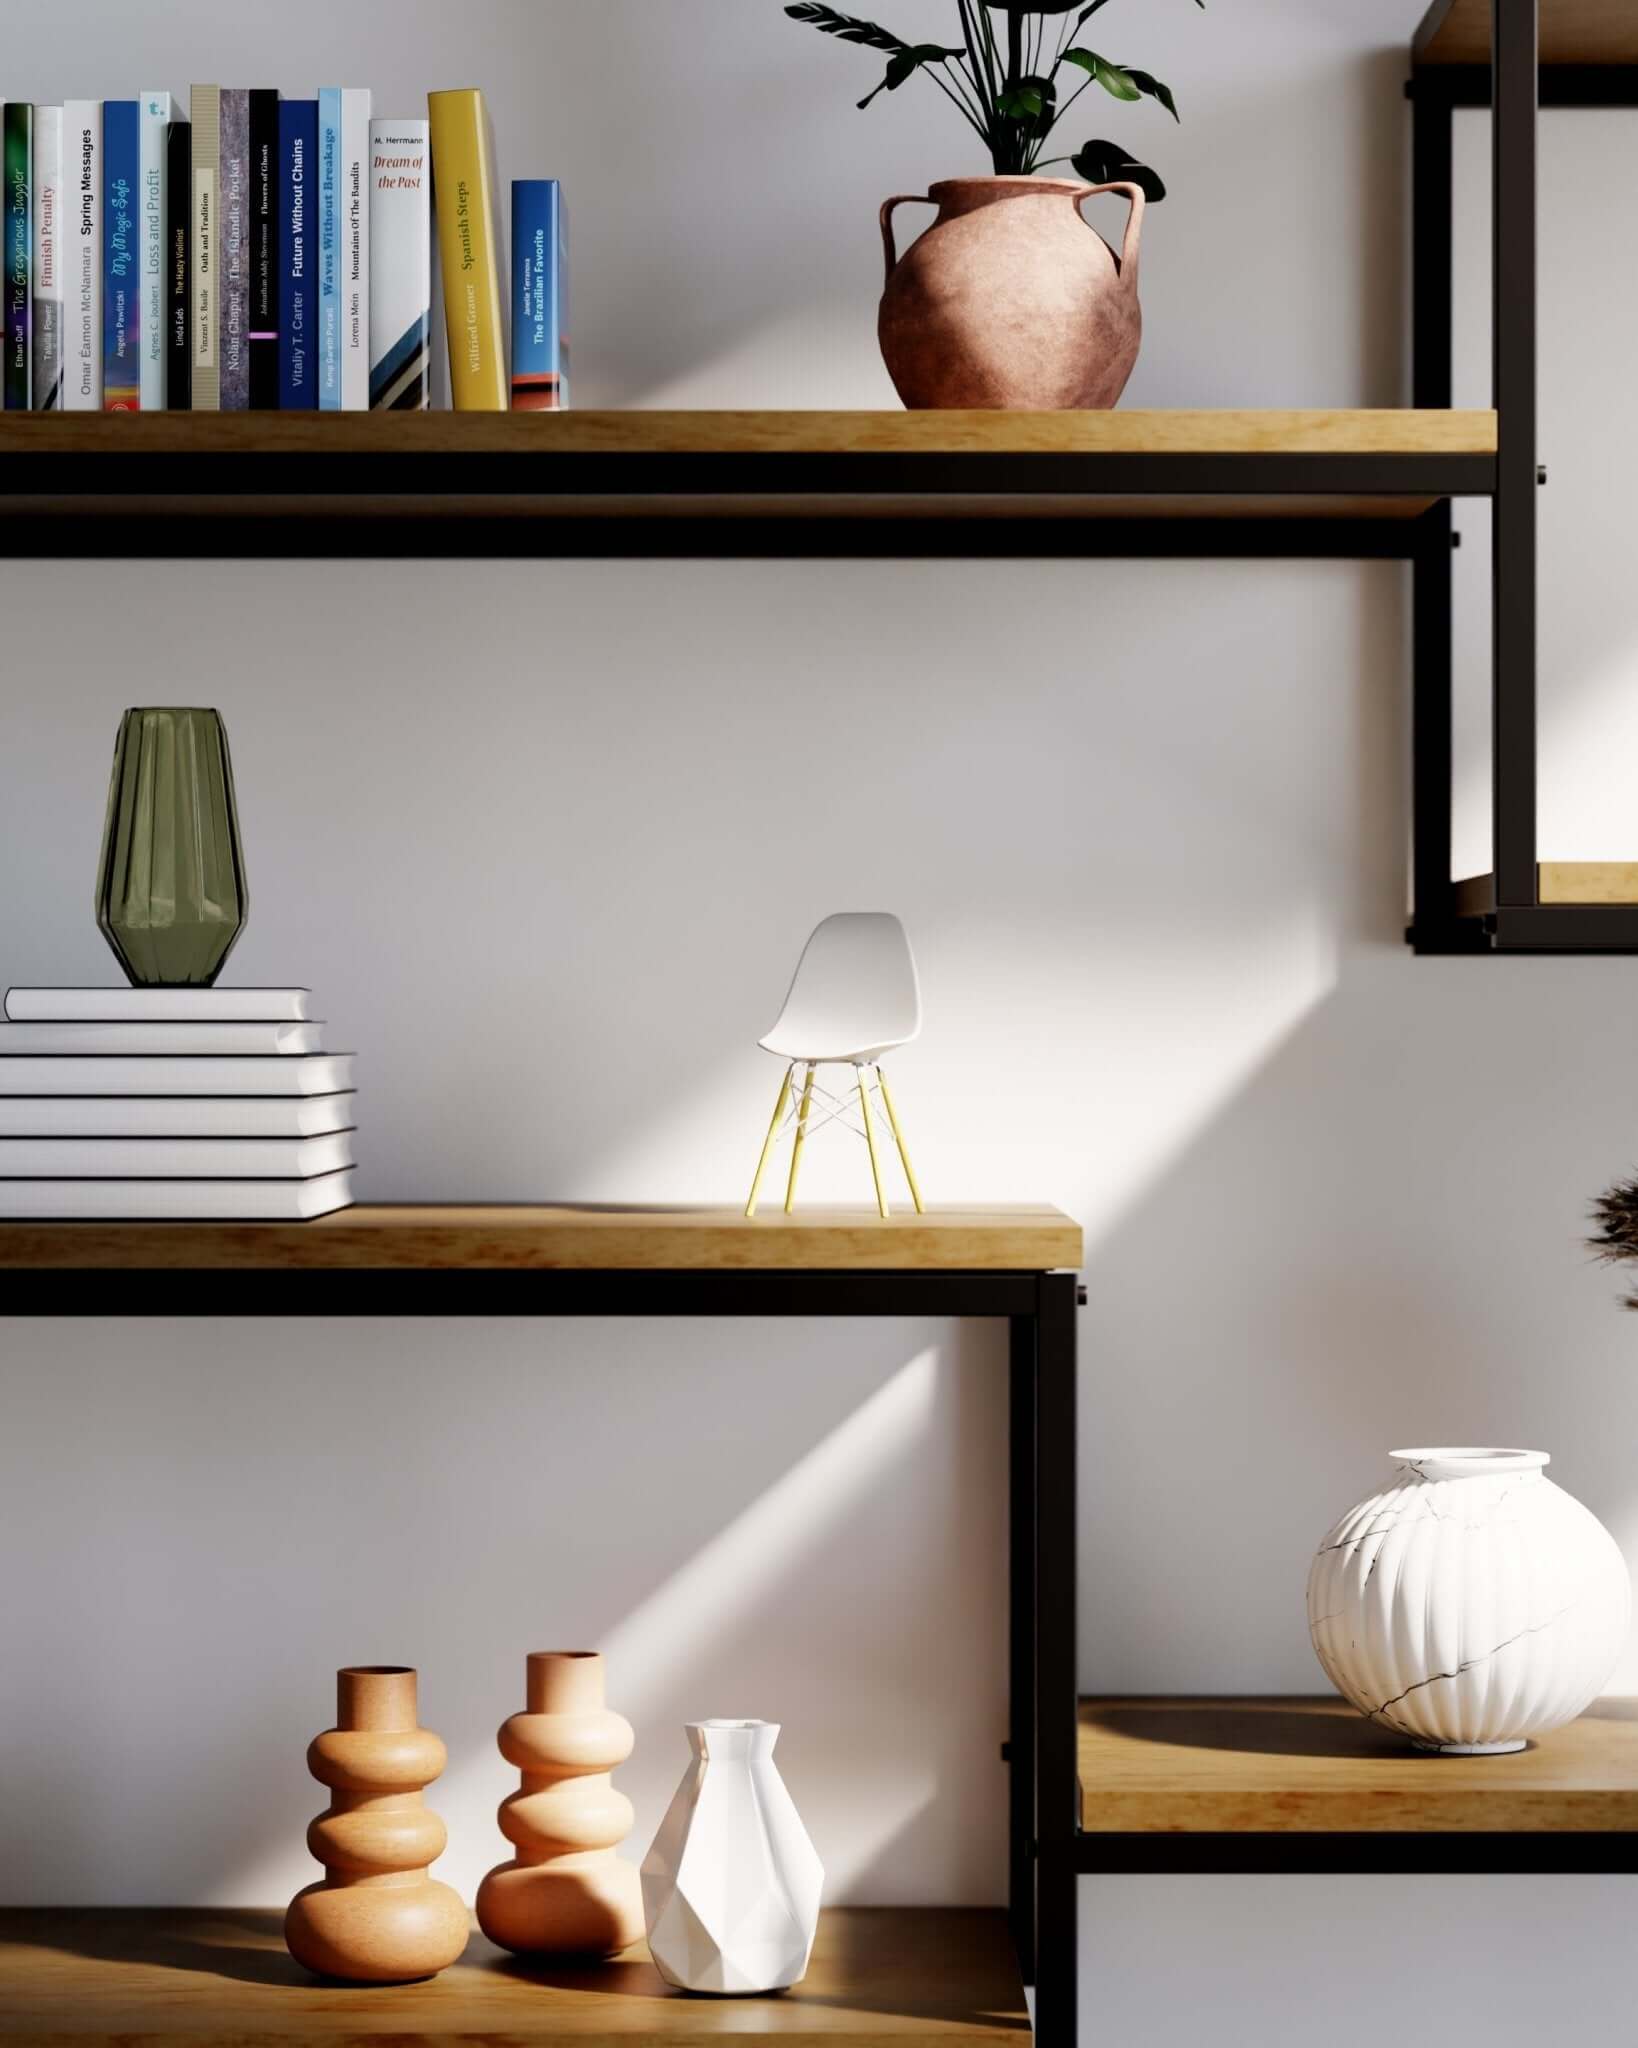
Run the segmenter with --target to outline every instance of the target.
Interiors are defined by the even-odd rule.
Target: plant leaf
[[[1127,102],[1136,102],[1141,96],[1138,89],[1131,79],[1117,66],[1099,58],[1094,73],[1097,83],[1114,97]]]
[[[1031,76],[1019,80],[1016,86],[1003,93],[997,101],[997,110],[1008,117],[1035,122],[1056,106],[1057,88],[1051,79],[1040,76]]]
[[[1044,103],[1038,91],[1022,86],[1005,91],[996,102],[999,112],[1011,118],[1020,119],[1036,119],[1040,114]]]
[[[931,44],[901,48],[889,61],[883,82],[857,104],[862,111],[884,91],[896,91],[924,65],[934,64],[965,55],[964,51]]]
[[[1108,140],[1091,140],[1071,160],[1075,169],[1087,183],[1097,185],[1120,182],[1137,184],[1152,204],[1165,199],[1166,187],[1155,172],[1129,156],[1122,148]]]
[[[1074,64],[1086,71],[1111,95],[1123,101],[1134,102],[1141,97],[1140,89],[1123,67],[1112,63],[1090,49],[1076,47],[1066,51],[1061,61]]]
[[[797,0],[797,4],[786,5],[785,12],[789,17],[845,41],[888,52],[901,52],[909,47],[902,39],[876,24],[846,15],[826,5],[814,4],[814,0]]]
[[[1181,121],[1171,89],[1148,72],[1133,66],[1121,65],[1119,69],[1140,92],[1153,96],[1172,116],[1175,121]]]

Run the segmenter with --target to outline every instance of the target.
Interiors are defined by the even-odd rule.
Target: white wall
[[[778,1076],[756,1047],[808,925],[846,903],[899,908],[921,948],[930,1024],[898,1082],[931,1196],[1055,1199],[1088,1225],[1081,1520],[1083,1682],[1094,1689],[1317,1689],[1301,1598],[1312,1541],[1406,1438],[1525,1441],[1638,1552],[1638,1334],[1578,1245],[1587,1200],[1632,1161],[1634,961],[1412,960],[1403,948],[1408,589],[1388,565],[0,566],[0,979],[36,983],[109,976],[89,909],[109,743],[125,703],[216,702],[233,733],[255,904],[234,977],[310,981],[363,1070],[365,1192],[381,1197],[732,1199],[745,1183]],[[14,1899],[276,1901],[307,1880],[304,1750],[340,1661],[413,1660],[453,1761],[436,1793],[463,1888],[499,1855],[492,1726],[520,1701],[522,1652],[550,1641],[603,1643],[642,1744],[627,1774],[643,1845],[682,1761],[681,1720],[712,1710],[782,1717],[786,1768],[844,1898],[982,1901],[1000,1896],[1004,1718],[1001,1340],[994,1330],[904,1325],[233,1325],[0,1322],[0,1763]],[[166,9],[83,2],[70,30],[6,0],[6,92],[40,99],[216,75],[309,91],[320,74],[373,81],[382,110],[409,111],[429,84],[486,84],[508,174],[562,174],[574,207],[577,375],[584,404],[889,404],[873,341],[879,197],[976,164],[941,99],[909,90],[857,116],[874,61],[783,22],[774,0]],[[1111,9],[1106,41],[1175,84],[1187,121],[1101,109],[1084,124],[1153,156],[1174,189],[1151,223],[1136,404],[1385,404],[1403,396],[1404,63],[1414,5],[1285,0],[1198,11]],[[1488,2039],[1534,2040],[1545,2008],[1612,2025],[1627,1997],[1606,1966],[1626,1881],[1086,1882],[1087,2021],[1133,2041],[1379,2039],[1381,2011],[1332,1996],[1378,1938],[1401,2005],[1483,1981]],[[1610,563],[1612,591],[1577,586],[1584,635],[1548,637],[1546,811],[1567,852],[1630,851],[1633,776],[1618,697],[1630,671],[1605,423],[1633,283],[1595,259],[1623,230],[1624,126],[1590,125],[1566,174],[1558,119],[1548,169],[1578,243],[1550,259],[1548,564]],[[860,1160],[813,1147],[814,1197],[860,1189]],[[934,0],[881,0],[890,24],[941,34]]]

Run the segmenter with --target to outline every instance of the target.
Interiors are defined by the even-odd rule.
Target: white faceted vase
[[[690,1992],[742,1995],[782,1990],[800,1981],[806,1971],[817,1927],[823,1880],[822,1866],[772,1758],[779,1726],[761,1721],[709,1720],[687,1727],[693,1758],[640,1871],[652,1961],[669,1984]]]
[[[1427,1749],[1456,1754],[1504,1754],[1577,1717],[1603,1689],[1627,1641],[1632,1593],[1625,1561],[1611,1536],[1588,1510],[1544,1476],[1548,1454],[1524,1450],[1451,1448],[1392,1452],[1401,1469],[1392,1486],[1352,1508],[1326,1536],[1309,1571],[1307,1598],[1311,1640],[1329,1679],[1362,1714]]]

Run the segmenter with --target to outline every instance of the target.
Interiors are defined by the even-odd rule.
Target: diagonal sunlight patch
[[[917,1353],[738,1516],[683,1562],[596,1644],[610,1660],[610,1705],[630,1719],[638,1731],[638,1750],[616,1779],[637,1804],[637,1823],[620,1853],[641,1859],[684,1765],[683,1721],[714,1713],[767,1713],[773,1665],[788,1664],[789,1626],[782,1635],[769,1618],[794,1614],[803,1593],[826,1571],[826,1554],[871,1499],[892,1495],[906,1463],[924,1456],[928,1433],[939,1426],[939,1355],[931,1347]],[[809,1755],[825,1794],[803,1814],[827,1864],[827,1898],[837,1902],[926,1810],[937,1792],[936,1751],[920,1773],[896,1750],[889,1769],[874,1770],[867,1755],[838,1767],[821,1738],[836,1702],[810,1701],[812,1726],[789,1728],[790,1737],[821,1745]],[[450,1823],[450,1841],[433,1874],[471,1898],[483,1873],[510,1852],[492,1823],[495,1805],[518,1782],[488,1740],[477,1751],[454,1755],[426,1801]],[[290,1835],[213,1888],[207,1904],[279,1901],[321,1874],[302,1849],[300,1821],[293,1819]],[[860,1693],[860,1676],[838,1666],[835,1681],[839,1697]],[[497,1702],[496,1722],[522,1702]],[[315,1784],[309,1812],[318,1812],[324,1795]]]
[[[935,1419],[937,1356],[929,1349],[917,1354],[739,1516],[692,1555],[603,1638],[610,1666],[623,1673],[624,1710],[640,1726],[658,1729],[674,1714],[757,1711],[757,1702],[724,1704],[718,1695],[743,1680],[731,1675],[744,1663],[743,1644],[765,1630],[765,1616],[788,1604],[801,1587],[825,1568],[825,1552],[868,1500],[895,1485],[904,1465],[918,1456]],[[827,1851],[827,1895],[834,1899],[875,1861],[936,1795],[934,1772],[918,1777],[899,1754],[888,1782],[861,1768],[830,1787],[829,1812],[807,1816]],[[836,1842],[848,1843],[846,1858],[836,1857]]]

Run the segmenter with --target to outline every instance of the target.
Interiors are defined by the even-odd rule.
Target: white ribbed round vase
[[[1457,1754],[1506,1753],[1578,1716],[1601,1691],[1625,1645],[1631,1618],[1631,1583],[1621,1551],[1594,1515],[1545,1477],[1546,1453],[1515,1449],[1443,1448],[1390,1452],[1401,1468],[1392,1486],[1352,1508],[1328,1533],[1310,1568],[1307,1596],[1311,1640],[1325,1673],[1358,1711],[1423,1748]]]

